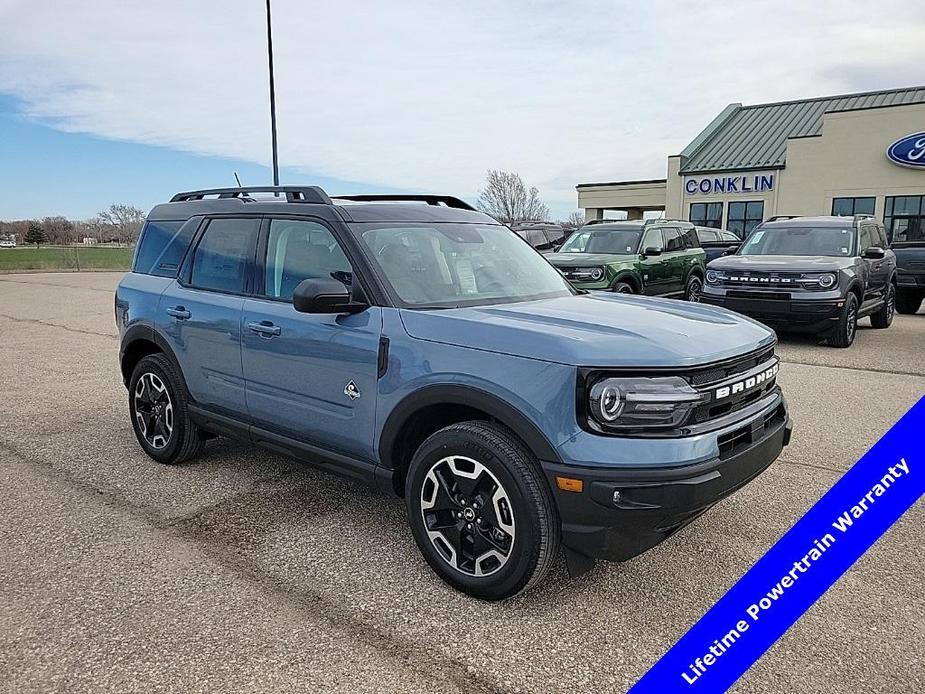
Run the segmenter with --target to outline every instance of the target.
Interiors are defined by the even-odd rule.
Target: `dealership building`
[[[925,87],[910,88],[747,106],[738,103],[727,106],[680,154],[668,156],[667,179],[578,184],[578,207],[584,209],[587,220],[609,217],[608,210],[625,211],[630,219],[641,218],[645,212],[660,211],[667,218],[689,220],[699,225],[728,229],[742,235],[770,217],[786,215],[872,214],[884,222],[892,239],[925,235]]]

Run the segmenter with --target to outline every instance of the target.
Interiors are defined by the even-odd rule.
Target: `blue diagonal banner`
[[[925,447],[922,433],[925,429],[925,396],[869,450],[631,689],[630,694],[685,692],[692,694],[726,691],[794,622],[886,532],[925,492]]]

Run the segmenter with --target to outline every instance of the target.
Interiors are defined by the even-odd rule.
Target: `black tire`
[[[883,306],[875,313],[871,315],[871,324],[874,329],[885,329],[890,327],[894,316],[896,304],[896,288],[891,282],[887,286],[887,292]]]
[[[177,464],[194,457],[200,452],[204,444],[200,432],[190,419],[185,384],[170,360],[164,354],[152,354],[141,359],[133,370],[129,383],[129,407],[130,417],[137,440],[147,455],[158,462],[165,464]],[[154,414],[144,396],[146,392],[160,392],[160,385],[164,390],[159,402],[161,406]],[[170,406],[169,428],[166,403]],[[151,431],[146,431],[146,422]]]
[[[612,291],[616,293],[634,294],[636,293],[632,285],[626,282],[620,281],[615,283],[611,288]]]
[[[921,306],[923,298],[923,295],[914,290],[901,289],[897,291],[896,302],[896,309],[900,314],[909,315],[917,313]]]
[[[697,275],[692,274],[688,280],[685,292],[685,300],[692,302],[699,302],[703,287],[703,280]]]
[[[858,301],[856,296],[853,292],[849,292],[846,299],[841,315],[833,331],[828,340],[829,345],[840,348],[846,348],[852,346],[857,330],[857,321]]]
[[[483,421],[471,421],[451,425],[436,432],[421,444],[414,456],[407,475],[405,497],[409,521],[415,541],[428,564],[449,585],[471,596],[486,600],[502,600],[529,589],[545,576],[559,552],[561,528],[557,509],[549,486],[535,458],[513,433],[501,426]],[[456,475],[456,471],[473,474],[475,481]],[[493,547],[498,556],[489,556]],[[452,458],[454,470],[448,466]]]

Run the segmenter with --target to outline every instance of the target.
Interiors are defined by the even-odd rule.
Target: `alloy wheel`
[[[847,341],[849,344],[852,342],[856,328],[857,322],[857,312],[854,304],[852,303],[849,307],[847,318],[846,333]]]
[[[888,284],[887,305],[887,323],[891,322],[894,316],[896,303],[896,291],[892,284]]]
[[[159,376],[150,372],[146,372],[137,381],[134,393],[134,400],[135,416],[141,433],[146,442],[153,448],[158,449],[166,447],[170,440],[174,425],[173,412],[173,405],[167,387]]]
[[[427,536],[441,558],[453,568],[467,575],[479,577],[488,576],[500,570],[510,558],[515,538],[515,521],[510,497],[496,476],[485,466],[474,459],[462,456],[449,456],[439,460],[428,470],[421,488],[421,511]]]
[[[695,278],[691,280],[688,290],[688,301],[693,302],[699,302],[702,288],[701,284],[699,280]]]

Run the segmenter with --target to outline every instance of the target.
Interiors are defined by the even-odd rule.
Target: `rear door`
[[[255,425],[328,450],[369,460],[376,459],[373,448],[378,380],[378,356],[382,322],[381,307],[371,307],[357,314],[309,314],[297,312],[291,302],[292,292],[302,280],[310,278],[335,278],[350,286],[353,281],[353,269],[331,226],[314,218],[271,218],[265,223],[258,251],[255,296],[244,300],[242,358],[248,410]]]
[[[243,376],[241,366],[241,317],[244,295],[248,291],[259,228],[259,218],[211,218],[188,256],[177,280],[168,287],[160,298],[156,325],[167,340],[177,357],[190,394],[196,402],[210,409],[239,418],[246,417]]]
[[[688,266],[693,259],[693,255],[687,252],[679,229],[675,227],[662,227],[664,238],[664,249],[663,260],[666,264],[666,279],[663,293],[678,293],[684,291]]]

